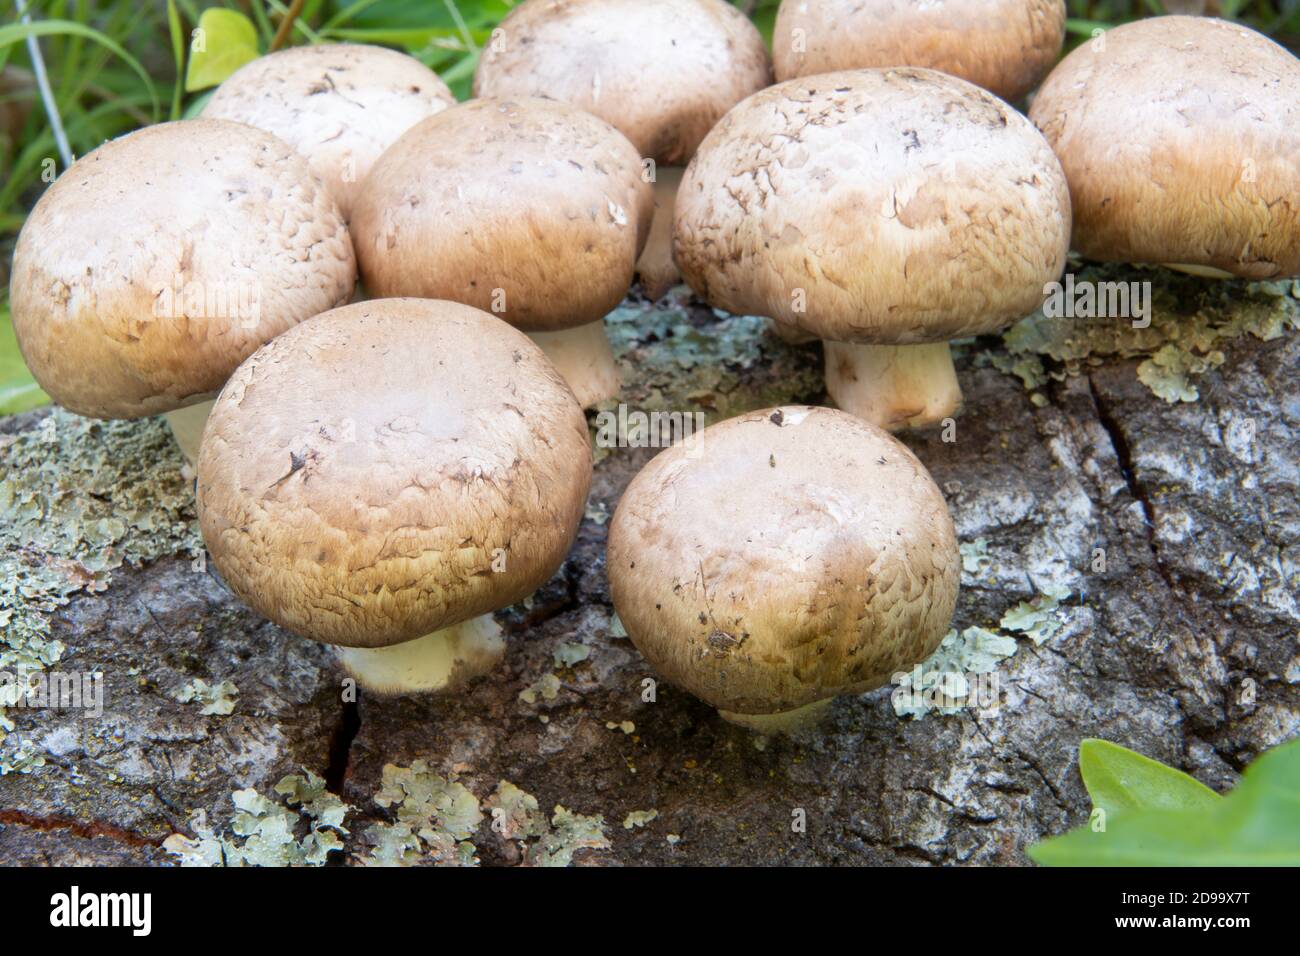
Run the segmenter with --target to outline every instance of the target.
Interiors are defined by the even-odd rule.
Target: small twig
[[[292,29],[294,23],[300,14],[305,4],[305,0],[294,0],[285,14],[272,40],[270,47],[271,52],[279,50],[287,40]]]
[[[44,108],[50,123],[51,129],[65,169],[72,165],[74,158],[49,82],[43,58],[36,35],[32,34],[25,38],[33,71]],[[22,24],[29,25],[33,22],[31,16],[28,12],[26,0],[15,0],[15,6]]]

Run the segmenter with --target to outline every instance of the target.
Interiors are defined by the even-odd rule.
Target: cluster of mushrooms
[[[961,567],[952,519],[928,471],[891,433],[951,417],[962,402],[947,342],[1000,329],[1038,308],[1072,247],[1093,260],[1164,264],[1209,274],[1270,278],[1300,274],[1300,61],[1261,35],[1227,21],[1173,16],[1138,21],[1087,41],[1053,69],[1064,40],[1064,0],[784,0],[776,22],[773,61],[753,24],[723,0],[524,0],[482,50],[471,101],[458,105],[440,78],[410,56],[366,45],[315,46],[271,54],[242,67],[215,92],[198,119],[154,125],[105,144],[70,167],[37,202],[15,250],[10,302],[21,349],[40,385],[72,412],[109,419],[164,414],[195,468],[201,529],[217,569],[245,602],[293,633],[331,644],[360,683],[385,693],[442,690],[493,669],[506,645],[491,613],[525,598],[558,570],[578,533],[593,472],[585,408],[618,394],[618,371],[601,323],[639,276],[651,297],[682,279],[714,308],[770,317],[783,337],[824,339],[827,391],[839,409],[782,406],[723,421],[657,456],[628,486],[610,526],[607,565],[614,604],[632,639],[658,673],[745,725],[775,731],[814,718],[835,696],[874,689],[931,654],[951,624]],[[1026,116],[1015,109],[1051,69]]]

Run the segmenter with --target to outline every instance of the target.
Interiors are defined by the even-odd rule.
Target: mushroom
[[[814,722],[836,696],[873,690],[932,654],[948,631],[957,596],[961,564],[954,527],[941,493],[920,461],[889,433],[845,413],[827,408],[788,406],[749,413],[708,427],[690,444],[678,444],[659,454],[628,484],[610,524],[607,563],[613,604],[632,641],[660,675],[717,708],[725,719],[761,731],[793,730]]]
[[[515,100],[476,99],[428,118],[402,136],[375,164],[354,207],[352,231],[367,291],[378,296],[414,296],[459,301],[492,312],[530,335],[555,363],[585,408],[618,393],[618,375],[602,319],[622,301],[631,283],[635,261],[649,230],[652,193],[640,176],[639,158],[633,146],[609,124],[568,104],[547,100],[523,98]]]
[[[209,402],[233,370],[261,344],[308,317],[346,301],[354,290],[356,270],[352,246],[338,207],[304,160],[276,136],[243,124],[214,120],[192,120],[152,125],[104,144],[72,165],[41,195],[18,238],[10,286],[12,320],[22,355],[40,386],[59,404],[78,414],[100,418],[129,418],[164,413],[186,457],[193,460]]]
[[[1035,310],[1045,298],[1045,285],[1061,275],[1067,252],[1070,214],[1066,182],[1052,150],[1027,120],[991,94],[957,78],[922,68],[841,72],[787,81],[754,95],[731,110],[706,138],[686,172],[676,207],[674,257],[693,289],[711,304],[738,314],[761,314],[824,339],[827,390],[839,407],[891,430],[939,422],[956,411],[961,399],[947,341],[997,330]]]
[[[1300,98],[1300,60],[1259,33],[1239,24],[1197,17],[1165,16],[1129,23],[1075,49],[1050,75],[1036,95],[1030,115],[1058,154],[1069,184],[1074,213],[1073,247],[1082,255],[1093,260],[1167,264],[1184,271],[1220,277],[1277,278],[1300,274]]]
[[[557,372],[527,337],[491,316],[462,304],[416,299],[379,299],[337,308],[310,319],[264,346],[236,370],[218,398],[205,433],[197,468],[199,521],[212,561],[235,593],[260,613],[295,634],[338,646],[341,661],[363,686],[385,694],[450,688],[492,668],[503,654],[504,640],[490,613],[528,596],[554,573],[566,556],[583,515],[592,469],[585,417]]]
[[[723,0],[573,0],[524,0],[504,19],[483,51],[474,78],[475,96],[542,96],[569,102],[609,122],[627,136],[646,160],[654,182],[656,227],[636,266],[645,293],[654,300],[681,280],[671,257],[671,217],[681,171],[711,127],[736,102],[771,83],[771,65],[762,37],[748,18]]]
[[[278,135],[303,155],[337,200],[345,218],[349,218],[354,200],[368,171],[383,152],[414,124],[455,104],[454,95],[436,74],[415,58],[382,47],[347,44],[328,44],[291,48],[250,61],[221,84],[203,110],[202,116],[247,123]]]
[[[918,3],[913,0],[781,0],[773,32],[773,56],[777,81],[856,68],[916,66],[933,69],[965,79],[1012,103],[1021,100],[1048,73],[1060,54],[1065,36],[1066,0],[947,0],[941,3]]]

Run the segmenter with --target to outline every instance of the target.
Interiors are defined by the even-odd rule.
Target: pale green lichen
[[[1004,614],[999,623],[1000,629],[1021,633],[1036,645],[1040,645],[1058,633],[1064,623],[1061,604],[1071,593],[1068,588],[1049,586],[1039,595],[1027,602],[1022,602]]]
[[[38,671],[57,663],[66,648],[50,634],[50,616],[79,592],[101,592],[108,586],[112,571],[126,563],[139,564],[177,553],[198,553],[202,546],[195,518],[192,487],[181,471],[181,458],[162,420],[106,421],[86,419],[55,408],[30,430],[0,437],[0,669]],[[0,713],[0,747],[12,724]],[[0,768],[17,761],[0,759]]]
[[[1166,402],[1190,402],[1199,399],[1196,378],[1224,363],[1226,344],[1247,334],[1266,342],[1300,326],[1300,282],[1206,281],[1159,268],[1138,268],[1110,265],[1083,268],[1077,272],[1078,282],[1152,282],[1149,325],[1136,328],[1132,318],[1112,317],[1101,318],[1047,317],[1041,309],[1012,326],[1002,337],[1006,352],[987,353],[980,358],[1001,371],[1019,378],[1026,389],[1039,389],[1051,379],[1062,380],[1110,357],[1143,359],[1136,372],[1141,382]]]
[[[583,849],[604,849],[610,846],[604,832],[604,818],[600,815],[588,816],[571,812],[561,805],[557,805],[549,822],[540,810],[537,799],[509,781],[501,780],[494,792],[484,804],[492,819],[491,829],[504,839],[516,841],[522,845],[524,866],[569,866],[576,852]]]
[[[0,776],[12,773],[29,773],[45,765],[44,755],[30,739],[20,739],[17,744],[0,751]]]
[[[629,830],[636,828],[641,828],[658,817],[658,812],[655,808],[647,811],[632,811],[627,814],[623,822],[623,828]]]
[[[364,861],[367,865],[402,866],[426,864],[450,866],[472,866],[478,863],[476,847],[469,840],[483,819],[478,799],[452,775],[446,778],[430,770],[424,761],[416,760],[407,768],[387,764],[382,770],[382,788],[373,799],[376,805],[393,811],[395,822],[372,825],[364,833],[373,850]]]
[[[1018,648],[1015,638],[980,627],[969,627],[962,631],[952,630],[947,634],[934,654],[912,670],[901,675],[890,698],[897,716],[918,719],[932,712],[947,715],[957,714],[968,707],[967,698],[970,691],[967,675],[991,674],[1000,662],[1012,656]]]
[[[687,307],[685,301],[670,297],[656,304],[625,304],[606,316],[605,327],[621,369],[622,386],[619,397],[599,405],[599,410],[615,410],[620,403],[642,412],[701,413],[708,424],[754,409],[779,405],[817,395],[823,390],[820,357],[815,347],[790,347],[768,332],[768,320],[753,316],[728,316]],[[610,455],[611,449],[596,444],[593,449],[597,462]]]
[[[571,864],[574,854],[580,849],[608,849],[610,844],[604,833],[604,819],[602,815],[584,815],[573,812],[557,804],[551,819],[551,830],[542,836],[539,841],[528,848],[525,854],[526,865],[544,867],[566,867]]]
[[[218,715],[227,716],[233,712],[239,692],[237,686],[227,680],[211,685],[199,677],[173,691],[172,697],[180,703],[198,702],[203,705],[200,710],[200,714],[206,716]]]
[[[501,780],[494,791],[483,804],[491,819],[491,829],[504,839],[523,842],[544,835],[550,827],[544,813],[540,812],[538,800],[508,780]]]
[[[619,722],[607,721],[605,725],[606,729],[611,730],[618,730],[626,735],[630,735],[634,733],[636,728],[634,722],[630,720],[626,720]]]
[[[1020,647],[1016,636],[1023,636],[1038,646],[1059,633],[1065,623],[1063,601],[1071,594],[1068,588],[1050,585],[1029,601],[1020,603],[1003,615],[996,630],[982,627],[969,627],[959,632],[954,629],[947,634],[934,654],[910,671],[895,676],[891,702],[897,716],[918,719],[932,713],[949,716],[971,708],[979,688],[972,687],[970,677],[995,674],[999,664],[1013,656]]]
[[[588,659],[592,649],[584,644],[573,642],[561,642],[552,653],[557,667],[566,668],[571,668]]]
[[[205,810],[196,811],[190,818],[194,837],[174,833],[163,842],[164,849],[176,856],[182,866],[319,866],[326,862],[330,853],[344,848],[340,836],[348,833],[343,824],[351,808],[326,790],[323,779],[308,770],[299,775],[285,776],[276,785],[273,791],[284,799],[283,805],[250,789],[236,791],[230,796],[236,810],[230,824],[231,836],[219,834],[208,824]]]
[[[979,577],[988,566],[992,564],[992,559],[988,552],[988,540],[981,537],[972,542],[960,542],[959,547],[964,577],[975,578]]]
[[[539,696],[544,700],[555,700],[562,685],[560,679],[556,674],[548,672],[537,681],[519,693],[518,697],[523,702],[531,705],[537,703]]]

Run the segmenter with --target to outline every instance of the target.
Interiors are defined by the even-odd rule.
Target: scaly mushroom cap
[[[907,448],[880,429],[843,412],[824,408],[785,407],[751,413],[712,425],[688,443],[661,452],[629,483],[610,525],[607,562],[614,605],[632,640],[659,674],[721,710],[751,715],[786,711],[841,694],[865,692],[932,654],[949,628],[959,586],[960,560],[954,528],[943,497],[924,467]]]
[[[733,105],[771,82],[771,67],[763,39],[749,19],[723,0],[525,0],[507,16],[483,50],[474,79],[475,96],[542,96],[569,102],[611,123],[630,139],[642,156],[668,166],[685,164],[713,124]]]
[[[936,3],[918,3],[912,0],[782,0],[776,19],[772,43],[777,80],[858,68],[912,66],[930,68],[965,79],[1011,102],[1021,99],[1048,73],[1061,51],[1065,33],[1066,7],[1064,0],[946,0]]]
[[[989,93],[962,80],[929,70],[907,68],[841,72],[787,81],[756,94],[735,107],[710,133],[687,170],[678,195],[674,232],[674,258],[691,287],[713,305],[739,314],[762,314],[824,339],[875,344],[918,344],[995,331],[1033,311],[1043,301],[1044,285],[1060,276],[1067,252],[1070,216],[1068,191],[1060,166],[1044,139],[1025,118]]]
[[[83,416],[127,418],[161,413],[211,398],[235,368],[260,345],[304,319],[346,301],[354,290],[356,270],[352,246],[337,205],[301,157],[275,136],[242,124],[211,119],[153,125],[109,142],[77,161],[43,194],[24,225],[17,244],[10,287],[13,323],[22,354],[36,379],[56,402]]]
[[[354,647],[380,647],[411,640],[520,600],[546,581],[561,564],[575,536],[586,502],[592,467],[585,418],[568,388],[537,346],[505,323],[462,304],[391,298],[349,305],[317,316],[267,344],[238,369],[221,393],[206,426],[197,468],[200,525],[213,561],[233,590],[257,611],[293,632],[320,641]]]
[[[462,302],[489,311],[525,331],[549,331],[581,326],[601,319],[625,297],[653,214],[653,194],[633,146],[609,124],[568,104],[539,99],[479,100],[465,103],[423,121],[399,139],[374,166],[354,207],[352,230],[367,291],[378,296],[416,296]]]
[[[1267,278],[1300,275],[1300,60],[1262,35],[1238,24],[1200,17],[1166,16],[1125,24],[1074,50],[1050,75],[1035,98],[1030,115],[1057,152],[1068,179],[1074,211],[1073,248],[1086,257],[1102,261],[1172,263],[1208,266],[1242,277]]]
[[[381,47],[349,44],[331,44],[291,48],[262,57],[244,65],[219,86],[202,112],[203,117],[240,121],[276,134],[304,156],[335,197],[346,219],[365,176],[376,160],[407,128],[457,102],[448,87],[436,74],[413,57]]]

